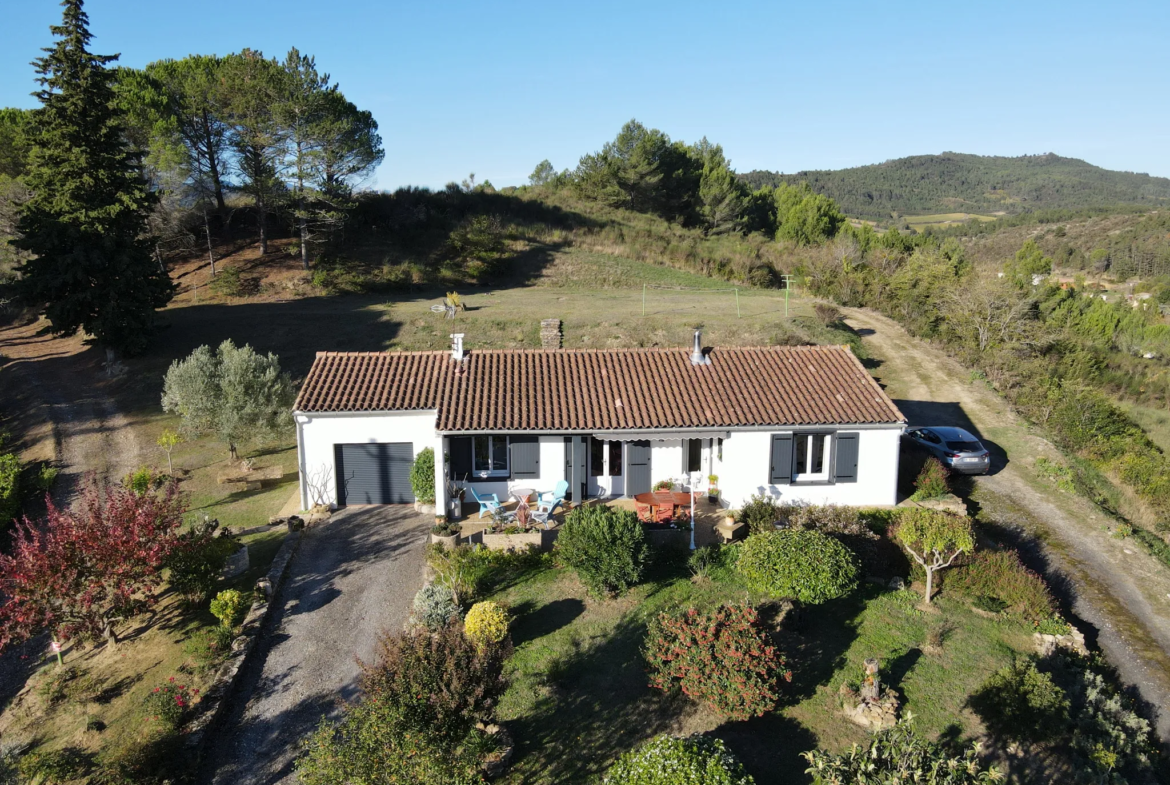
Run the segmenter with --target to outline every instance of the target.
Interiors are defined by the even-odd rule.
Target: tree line
[[[152,63],[141,70],[114,67],[117,57],[89,52],[89,22],[81,0],[66,0],[61,24],[50,28],[56,40],[35,63],[40,106],[35,110],[0,109],[0,284],[12,285],[27,302],[43,307],[55,333],[72,334],[82,329],[107,347],[124,352],[141,351],[153,328],[155,310],[168,303],[175,290],[162,262],[158,242],[201,221],[210,235],[210,221],[227,222],[233,196],[243,196],[254,210],[262,255],[268,252],[269,224],[275,216],[288,220],[298,234],[301,262],[308,269],[313,249],[332,241],[354,207],[354,191],[385,156],[375,121],[369,111],[358,109],[311,57],[292,48],[282,61],[249,49],[223,57],[198,55]]]

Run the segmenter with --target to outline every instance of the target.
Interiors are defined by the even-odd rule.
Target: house
[[[697,330],[694,348],[491,350],[464,351],[459,334],[451,351],[318,353],[295,404],[303,506],[413,502],[408,471],[416,454],[433,447],[439,510],[446,509],[447,482],[506,498],[514,486],[546,490],[567,479],[570,499],[632,496],[665,479],[706,490],[709,475],[716,475],[723,506],[739,506],[755,493],[770,494],[787,503],[878,505],[895,504],[900,438],[906,419],[846,346],[787,346],[701,349]]]

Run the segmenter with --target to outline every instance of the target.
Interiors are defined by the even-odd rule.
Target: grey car
[[[933,426],[931,427],[911,427],[904,432],[903,439],[908,443],[925,450],[954,472],[966,474],[986,474],[990,468],[990,453],[977,438],[962,428],[946,426]]]

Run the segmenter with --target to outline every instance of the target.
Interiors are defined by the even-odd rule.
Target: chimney
[[[693,350],[690,359],[692,365],[706,365],[710,364],[710,359],[702,352],[701,333],[701,328],[696,328],[694,334],[694,341]]]
[[[554,350],[562,348],[562,324],[561,319],[545,319],[541,321],[540,339],[543,350]]]
[[[459,333],[457,334],[451,334],[452,343],[451,356],[454,361],[461,362],[464,358],[463,339],[465,334]]]

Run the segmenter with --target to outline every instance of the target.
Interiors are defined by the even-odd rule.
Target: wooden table
[[[637,494],[633,497],[636,502],[650,506],[652,519],[657,520],[657,508],[669,505],[676,507],[683,507],[689,509],[691,502],[691,492],[657,491]]]

